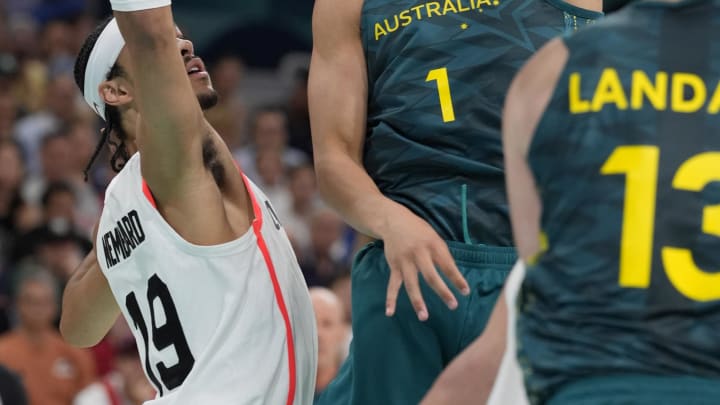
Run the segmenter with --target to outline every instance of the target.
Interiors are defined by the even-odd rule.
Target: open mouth
[[[186,66],[186,71],[189,76],[193,76],[206,75],[206,72],[202,61],[198,58],[193,58]]]

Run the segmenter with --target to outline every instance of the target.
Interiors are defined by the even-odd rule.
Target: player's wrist
[[[110,0],[111,6],[114,11],[129,12],[152,9],[163,7],[171,5],[171,0]]]
[[[375,212],[378,213],[374,231],[381,239],[385,239],[388,234],[396,230],[397,226],[396,223],[397,219],[403,217],[404,213],[407,209],[403,206],[385,197],[383,203]]]

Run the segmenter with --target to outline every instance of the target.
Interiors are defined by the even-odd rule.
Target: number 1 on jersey
[[[602,175],[626,174],[626,180],[620,260],[620,275],[619,284],[624,287],[637,288],[646,288],[650,285],[655,213],[655,204],[660,150],[655,146],[639,145],[641,146],[624,146],[617,148],[602,167],[601,171]]]
[[[426,78],[426,82],[436,81],[443,120],[446,123],[455,121],[455,115],[449,83],[447,68],[443,67],[443,68],[434,69],[429,72]]]

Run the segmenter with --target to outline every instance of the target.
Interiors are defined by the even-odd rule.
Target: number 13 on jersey
[[[429,72],[426,78],[426,82],[436,81],[442,115],[443,121],[446,123],[455,121],[455,116],[448,76],[447,67],[435,69]]]
[[[603,175],[626,175],[624,210],[621,240],[619,285],[628,288],[646,288],[650,287],[654,236],[656,197],[660,157],[660,148],[652,145],[629,145],[616,148],[600,170]],[[687,248],[664,246],[661,249],[662,264],[669,279],[678,291],[690,299],[697,301],[707,301],[720,300],[720,273],[703,271],[694,262],[692,252]],[[720,152],[706,152],[693,156],[682,163],[673,178],[672,185],[674,189],[693,192],[700,192],[710,183],[720,181]],[[703,208],[702,231],[707,234],[720,237],[720,205],[710,205]]]

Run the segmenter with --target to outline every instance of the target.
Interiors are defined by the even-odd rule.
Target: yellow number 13
[[[603,175],[626,174],[625,196],[621,242],[619,285],[629,288],[648,288],[650,284],[652,262],[656,197],[660,152],[657,146],[623,146],[616,148],[600,170]],[[697,266],[689,249],[674,247],[662,247],[662,262],[669,279],[678,291],[687,297],[696,301],[708,301],[720,299],[720,273],[707,273]],[[694,156],[683,163],[676,173],[672,185],[674,189],[701,192],[709,182],[720,181],[720,152],[706,152]],[[720,236],[720,205],[704,207],[702,226],[704,232],[711,235]]]

